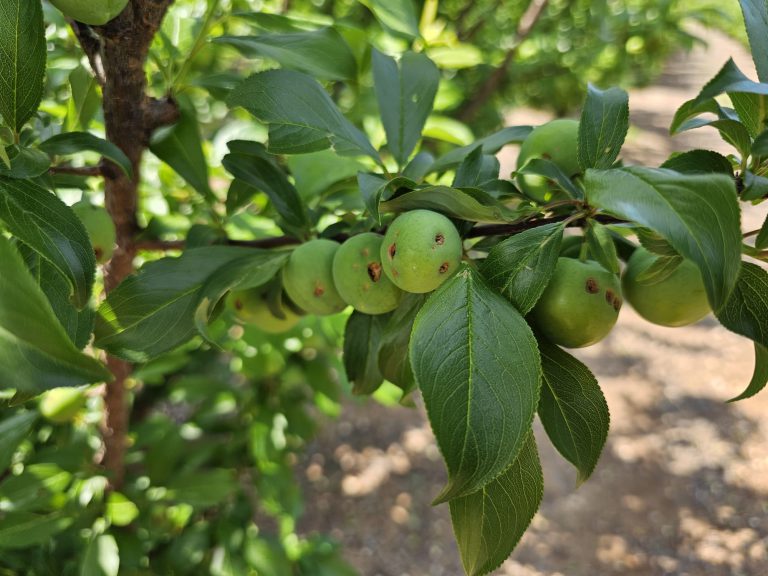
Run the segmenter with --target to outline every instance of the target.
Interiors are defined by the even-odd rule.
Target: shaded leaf
[[[386,379],[402,389],[404,398],[414,389],[416,384],[410,362],[409,344],[412,330],[416,315],[427,298],[426,294],[419,294],[405,293],[398,307],[391,315],[390,319],[382,331],[378,362],[381,373]]]
[[[756,342],[754,343],[755,353],[755,365],[752,379],[746,389],[739,395],[727,401],[732,402],[743,400],[754,396],[765,388],[768,383],[768,348]]]
[[[29,181],[16,180],[0,176],[0,216],[11,233],[50,262],[69,282],[73,288],[75,304],[79,307],[85,306],[90,299],[95,272],[95,257],[89,237],[83,225],[71,209],[58,198],[47,190]]]
[[[755,264],[742,261],[738,280],[732,293],[726,304],[721,309],[716,311],[716,316],[723,326],[734,332],[750,339],[764,347],[768,347],[768,271]]]
[[[760,80],[764,82],[768,82],[768,6],[764,0],[739,0],[741,8],[744,18],[752,55]]]
[[[581,189],[576,186],[570,178],[557,164],[550,160],[539,158],[532,158],[520,169],[516,173],[541,175],[554,182],[572,198],[578,199],[582,199],[584,195]]]
[[[345,329],[343,358],[348,380],[353,383],[353,394],[368,395],[376,391],[383,382],[384,378],[380,372],[378,363],[381,340],[384,329],[390,319],[390,314],[378,315],[368,315],[355,311],[349,316]]]
[[[607,227],[593,219],[588,219],[585,234],[586,240],[588,244],[591,258],[599,263],[607,270],[615,274],[619,274],[619,266],[617,253],[613,238]]]
[[[504,146],[511,143],[521,143],[528,135],[533,130],[533,126],[514,126],[504,128],[489,136],[482,138],[471,144],[463,147],[452,150],[436,160],[430,169],[430,172],[441,172],[459,165],[478,145],[482,147],[483,154],[495,154]]]
[[[716,152],[707,150],[692,150],[690,151],[676,154],[667,159],[661,166],[661,168],[671,169],[684,174],[709,173],[722,173],[733,177],[733,168],[730,161],[724,156]]]
[[[0,421],[0,473],[4,473],[11,463],[13,455],[21,442],[30,432],[37,417],[37,413],[33,411],[19,411],[14,414]]]
[[[505,561],[524,534],[540,505],[543,495],[543,476],[534,436],[531,431],[513,464],[495,479],[473,494],[454,499],[449,502],[453,527],[465,572],[471,576],[479,576],[491,572]]]
[[[521,314],[527,314],[534,307],[550,280],[558,259],[563,236],[564,225],[559,222],[533,228],[509,237],[491,249],[488,256],[481,266],[481,271],[491,286],[508,298]]]
[[[419,25],[417,12],[413,0],[358,0],[363,4],[370,8],[376,18],[386,30],[397,35],[401,35],[411,39],[419,38]]]
[[[86,548],[83,557],[80,569],[80,576],[118,576],[120,563],[120,558],[118,546],[113,536],[109,534],[101,534],[91,539]]]
[[[573,356],[551,343],[539,338],[539,348],[542,360],[543,381],[538,413],[550,440],[563,457],[574,465],[578,472],[578,484],[586,481],[592,473],[600,457],[609,429],[610,417],[606,401],[595,377],[587,367]]]
[[[308,75],[288,70],[271,70],[251,76],[233,90],[227,102],[231,107],[242,106],[258,119],[270,125],[270,148],[273,140],[272,127],[287,128],[290,135],[281,134],[280,142],[302,142],[307,139],[317,142],[329,141],[338,154],[345,155],[367,155],[379,162],[379,156],[364,134],[345,118],[319,83]]]
[[[407,192],[379,204],[379,212],[403,212],[416,209],[424,209],[437,211],[449,216],[469,221],[479,222],[502,223],[514,220],[520,216],[512,210],[484,191],[473,188],[459,189],[442,186],[433,186]]]
[[[41,143],[39,149],[51,156],[66,156],[88,151],[97,153],[117,164],[128,177],[132,177],[132,166],[130,161],[123,151],[113,143],[86,132],[67,132],[52,137]]]
[[[0,549],[13,549],[24,548],[41,544],[47,542],[55,535],[69,527],[74,522],[74,517],[58,512],[46,515],[37,514],[28,512],[9,512],[4,515],[3,520],[0,524]]]

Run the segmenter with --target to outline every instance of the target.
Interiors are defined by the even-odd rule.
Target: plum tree
[[[88,233],[92,244],[97,262],[103,263],[109,260],[113,256],[116,239],[116,233],[115,226],[112,219],[106,209],[92,204],[85,199],[73,205],[72,208],[82,222]]]
[[[619,279],[594,261],[583,262],[576,259],[559,257],[552,278],[532,312],[532,317],[538,328],[548,339],[557,344],[570,348],[577,348],[592,345],[603,339],[611,330],[617,321],[622,302],[622,295]]]
[[[123,11],[128,3],[128,0],[50,0],[51,4],[58,8],[66,16],[80,22],[90,25],[104,25],[113,19]]]
[[[263,288],[253,288],[239,291],[232,291],[227,298],[227,305],[232,311],[237,320],[244,324],[252,325],[267,333],[276,334],[286,332],[295,326],[301,320],[301,316],[285,301],[279,308],[284,317],[280,318],[273,313],[268,304],[267,294]]]
[[[343,299],[356,310],[368,314],[381,314],[395,310],[401,298],[402,291],[384,274],[381,259],[381,248],[384,236],[374,233],[364,233],[352,237],[343,243],[336,253],[333,263],[333,277],[336,288]]]
[[[533,159],[539,158],[552,160],[569,178],[580,171],[577,154],[579,122],[571,119],[557,119],[537,127],[528,135],[521,146],[517,161],[517,168],[520,169]],[[520,188],[531,198],[539,202],[547,202],[553,199],[567,196],[543,176],[532,174],[520,174],[517,179]]]
[[[425,293],[433,291],[457,271],[462,255],[462,242],[457,230],[448,218],[436,212],[422,209],[417,209],[398,216],[388,228],[381,247],[381,258],[384,272],[395,285],[405,291],[415,293]]]
[[[333,278],[333,261],[340,244],[334,241],[326,239],[315,239],[301,245],[294,250],[283,270],[283,281],[285,290],[289,297],[301,308],[310,314],[325,315],[334,314],[343,310],[347,305],[337,290]]]
[[[631,256],[622,277],[623,294],[627,302],[645,319],[652,323],[670,327],[677,327],[692,324],[704,318],[711,310],[700,270],[692,261],[685,259],[676,267],[672,273],[660,280],[649,279],[644,280],[639,277],[658,260],[658,256],[639,246]]]

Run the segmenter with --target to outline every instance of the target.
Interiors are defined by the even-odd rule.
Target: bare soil
[[[740,393],[752,376],[753,354],[751,343],[721,328],[712,317],[687,328],[662,328],[644,322],[628,306],[623,309],[618,326],[605,341],[577,354],[597,375],[611,409],[611,431],[601,460],[592,478],[577,490],[574,470],[555,452],[538,426],[537,431],[546,485],[543,505],[517,550],[495,575],[524,576],[765,576],[768,568],[768,391],[746,402],[726,404],[725,400]],[[346,558],[365,576],[451,576],[463,574],[446,506],[429,506],[447,477],[422,408],[385,408],[372,401],[350,401],[338,422],[327,424],[301,466],[308,507],[300,530],[328,532],[343,544]],[[731,55],[754,78],[750,58],[737,43],[712,35],[709,47],[675,57],[656,87],[631,92],[632,128],[623,156],[628,163],[660,164],[672,151],[699,147],[727,151],[712,131],[701,129],[671,140],[666,132],[675,109],[698,90]],[[759,228],[768,210],[766,205],[750,210],[744,217],[744,229]],[[548,119],[529,110],[510,114],[509,124],[538,123]],[[503,165],[508,172],[514,166],[515,149],[502,152]]]

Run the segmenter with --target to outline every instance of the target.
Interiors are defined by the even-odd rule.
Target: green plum
[[[62,387],[49,390],[42,395],[38,405],[38,409],[43,417],[52,422],[61,424],[73,421],[86,405],[87,398],[84,390],[77,388]]]
[[[339,293],[346,302],[360,312],[373,315],[389,312],[396,308],[403,292],[384,274],[380,255],[383,236],[373,233],[364,233],[349,238],[338,250],[333,261],[333,274],[334,282]]]
[[[50,0],[50,3],[57,8],[66,16],[80,22],[90,25],[104,25],[113,19],[124,10],[129,0]]]
[[[552,277],[541,297],[531,312],[531,316],[541,333],[554,343],[569,348],[577,348],[592,345],[603,339],[611,330],[617,321],[622,302],[622,293],[618,277],[605,269],[596,262],[559,257]]]
[[[639,281],[638,276],[654,263],[658,256],[639,246],[630,258],[622,278],[623,291],[626,299],[643,318],[654,324],[671,327],[677,327],[692,324],[702,319],[711,311],[702,277],[699,269],[693,261],[685,259],[667,278],[657,282]]]
[[[283,284],[286,292],[293,302],[308,313],[319,315],[328,315],[338,313],[348,306],[335,287],[332,270],[334,257],[341,244],[325,239],[316,239],[305,243],[295,249],[283,270]]]
[[[517,161],[517,168],[521,169],[527,162],[535,158],[551,159],[566,175],[570,177],[580,172],[577,153],[579,122],[571,119],[557,119],[537,127],[529,134],[522,144]],[[524,175],[520,174],[517,179],[520,188],[527,196],[540,203],[561,199],[567,199],[567,195],[555,185],[542,176],[531,174]]]
[[[452,222],[441,214],[428,210],[418,209],[400,215],[392,222],[387,231],[381,247],[381,260],[385,274],[396,286],[405,291],[413,293],[426,293],[434,290],[457,271],[462,257],[462,242],[458,232]]]
[[[267,293],[261,288],[254,288],[245,290],[231,292],[227,298],[227,305],[233,312],[238,321],[244,324],[252,325],[269,334],[279,334],[287,331],[294,327],[301,319],[301,315],[297,313],[286,302],[279,308],[285,318],[278,318],[271,310],[267,302]]]

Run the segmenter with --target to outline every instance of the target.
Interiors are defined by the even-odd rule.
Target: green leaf
[[[756,67],[759,79],[764,82],[768,82],[768,6],[764,0],[739,0],[744,18],[751,49],[752,56]]]
[[[381,335],[381,339],[378,362],[381,373],[386,379],[402,389],[404,399],[414,388],[416,383],[410,361],[409,344],[413,326],[417,314],[428,295],[405,293],[398,307],[392,314]]]
[[[0,373],[0,388],[14,388],[22,392],[39,393],[48,389],[63,386],[73,386],[110,380],[112,375],[97,360],[80,352],[71,341],[57,319],[48,301],[30,274],[15,247],[7,240],[0,236],[0,365],[3,369]]]
[[[743,400],[754,396],[765,388],[768,383],[768,347],[763,346],[755,341],[754,345],[755,351],[755,364],[753,376],[747,388],[739,395],[727,401],[732,402]]]
[[[420,182],[429,173],[431,166],[435,163],[435,158],[429,152],[423,151],[415,155],[403,171],[403,176],[412,180]]]
[[[66,278],[73,288],[75,305],[80,308],[86,305],[90,298],[95,274],[95,257],[89,237],[80,220],[75,216],[74,212],[57,197],[33,182],[11,179],[0,176],[0,218],[11,233],[45,258]]]
[[[89,542],[84,554],[80,568],[80,576],[118,576],[120,564],[120,556],[118,546],[114,537],[109,534],[102,534],[95,537]]]
[[[513,464],[500,475],[481,489],[470,495],[449,501],[453,527],[465,572],[471,576],[486,575],[502,564],[511,553],[528,527],[540,505],[543,495],[543,475],[534,437],[531,431]]]
[[[675,154],[666,160],[660,167],[686,174],[707,173],[719,173],[726,174],[733,177],[733,168],[731,162],[724,156],[716,152],[707,150],[692,150],[687,152]]]
[[[28,435],[37,417],[37,413],[33,411],[19,411],[11,416],[0,421],[0,473],[4,473],[11,463],[13,456],[22,440]]]
[[[123,494],[119,492],[111,492],[107,498],[105,516],[113,526],[127,526],[139,516],[139,510],[137,506]]]
[[[677,250],[663,237],[659,234],[651,229],[639,227],[634,230],[637,235],[641,245],[649,251],[662,256],[678,256],[679,254]]]
[[[589,204],[652,229],[661,235],[683,256],[694,261],[701,271],[712,309],[717,310],[725,304],[737,280],[741,249],[740,213],[733,180],[724,175],[683,175],[669,170],[644,168],[625,168],[605,171],[588,170],[585,181]]]
[[[372,59],[375,90],[387,139],[387,146],[401,168],[405,165],[421,137],[424,126],[431,112],[440,80],[440,72],[431,60],[423,54],[405,52],[399,62],[373,48]]]
[[[764,347],[768,347],[768,272],[759,266],[748,262],[741,262],[741,267],[737,282],[730,297],[723,308],[716,311],[716,315],[723,326],[734,332],[750,339]]]
[[[619,88],[613,88],[603,91],[589,83],[586,101],[580,119],[578,141],[578,156],[579,164],[582,170],[590,168],[606,169],[611,167],[617,159],[627,134],[629,125],[629,98],[627,93]]]
[[[380,208],[380,203],[382,199],[390,197],[396,192],[401,189],[412,190],[418,187],[417,183],[405,177],[399,177],[389,180],[382,175],[359,172],[357,178],[358,185],[365,205],[374,219],[381,225]]]
[[[214,42],[228,44],[236,48],[246,57],[266,57],[275,60],[284,68],[305,72],[317,78],[331,80],[351,80],[357,76],[357,63],[350,47],[341,35],[332,26],[316,30],[276,34],[263,34],[256,36],[222,36],[214,39]]]
[[[61,512],[57,512],[47,515],[43,515],[27,512],[9,512],[4,515],[0,528],[0,549],[16,549],[39,545],[47,542],[55,535],[64,530],[72,524],[75,518],[70,515],[65,515]]]
[[[469,145],[455,149],[447,153],[443,156],[437,159],[430,169],[430,172],[441,172],[459,165],[478,145],[482,147],[482,154],[495,154],[504,146],[511,143],[521,143],[528,135],[533,130],[533,126],[514,126],[512,127],[507,127],[491,135],[481,139]]]
[[[368,315],[355,311],[349,316],[345,329],[343,358],[348,380],[353,383],[353,393],[360,395],[369,395],[376,391],[383,382],[384,378],[380,372],[378,363],[380,346],[383,332],[391,315]]]
[[[607,403],[595,377],[584,364],[560,348],[539,338],[539,347],[542,359],[543,381],[538,413],[550,440],[563,457],[574,465],[578,472],[578,484],[586,481],[592,473],[599,459],[608,433],[610,418]]]
[[[3,503],[3,508],[14,512],[25,511],[32,512],[50,509],[51,502],[66,496],[62,493],[70,486],[73,475],[54,464],[48,463],[26,464],[23,471],[20,475],[10,475],[0,486],[0,499]]]
[[[599,263],[607,270],[618,275],[620,270],[619,266],[617,253],[613,238],[608,228],[593,219],[588,219],[585,234],[591,257],[593,259]]]
[[[447,70],[458,70],[466,68],[477,68],[485,62],[485,56],[482,50],[473,44],[461,43],[449,46],[432,46],[427,49],[428,56],[437,64],[439,68]]]
[[[246,151],[230,142],[230,146],[233,151],[225,156],[222,162],[224,167],[235,177],[267,195],[280,217],[278,223],[285,232],[298,238],[305,238],[311,225],[306,208],[295,187],[290,183],[286,174],[280,167],[275,160],[260,144]]]
[[[758,83],[751,80],[742,72],[731,58],[730,58],[721,69],[704,87],[692,102],[692,106],[697,106],[710,99],[725,93],[737,93],[741,92],[751,94],[768,95],[768,83]]]
[[[242,106],[258,119],[270,125],[270,148],[273,140],[272,127],[287,128],[289,132],[280,134],[280,143],[302,142],[308,139],[319,142],[329,141],[339,155],[367,155],[380,163],[380,157],[365,135],[345,118],[319,83],[308,75],[288,70],[271,70],[251,76],[233,90],[228,100],[230,107]]]
[[[748,129],[740,122],[729,118],[723,119],[709,120],[698,118],[685,121],[679,128],[678,132],[682,132],[700,127],[709,126],[716,128],[724,140],[735,148],[744,158],[748,157],[751,151],[752,142]]]
[[[487,155],[482,153],[482,149],[479,145],[475,150],[470,153],[459,166],[456,172],[452,186],[454,188],[481,188],[483,184],[499,179],[500,164],[497,158],[492,155]]]
[[[481,271],[491,286],[508,298],[521,314],[527,314],[534,307],[550,280],[558,259],[563,236],[564,225],[560,223],[552,223],[527,230],[509,237],[492,248],[481,266]]]
[[[196,334],[195,314],[201,299],[203,285],[223,266],[238,259],[252,258],[257,251],[246,247],[212,246],[188,250],[179,258],[164,258],[147,264],[135,275],[130,276],[110,293],[99,309],[95,330],[96,338],[95,345],[119,357],[138,362],[146,361],[176,347],[192,338]]]
[[[413,0],[358,0],[363,4],[369,8],[384,28],[391,33],[411,39],[417,39],[420,35],[418,17]]]
[[[446,186],[433,186],[408,192],[379,204],[379,212],[403,212],[416,209],[424,209],[438,211],[448,216],[475,222],[504,223],[515,220],[519,215],[484,191],[472,188],[462,189],[451,188]]]
[[[739,119],[745,126],[748,130],[751,136],[754,137],[761,133],[765,128],[765,123],[767,110],[768,100],[765,96],[757,94],[742,93],[736,92],[729,92],[728,95],[738,115]]]
[[[753,142],[751,151],[753,155],[758,156],[764,156],[768,155],[768,129],[758,135]]]
[[[209,180],[208,164],[203,150],[200,129],[195,111],[188,105],[181,105],[180,110],[180,115],[178,120],[174,125],[161,128],[153,133],[150,143],[150,151],[171,168],[210,203],[215,203],[217,199],[210,187]]]
[[[68,102],[67,114],[65,124],[65,129],[68,133],[79,129],[86,130],[101,106],[101,99],[98,82],[91,72],[82,65],[78,65],[69,75],[69,81],[71,97]]]
[[[7,124],[18,133],[36,111],[41,101],[46,63],[46,44],[41,2],[33,0],[0,0],[0,21],[3,25],[0,29],[0,113]]]
[[[286,157],[286,163],[295,182],[295,186],[301,197],[308,200],[317,198],[326,193],[334,184],[355,178],[359,171],[368,169],[364,164],[353,158],[340,157],[328,150],[318,152],[291,156]]]
[[[4,166],[0,166],[0,176],[5,176],[16,179],[32,179],[44,174],[49,170],[51,163],[48,155],[38,149],[25,147],[17,145],[13,145],[6,148],[6,153],[10,162],[10,166],[6,169]]]
[[[741,192],[741,199],[745,201],[760,200],[768,197],[768,178],[754,174],[751,170],[745,170],[742,174],[743,184],[744,186]]]
[[[680,255],[672,256],[661,256],[653,260],[651,264],[637,276],[637,283],[644,285],[652,285],[657,284],[665,280],[671,276],[684,260]]]
[[[557,164],[550,160],[541,158],[534,158],[530,160],[520,169],[516,172],[523,174],[530,174],[541,175],[554,182],[571,197],[577,199],[583,199],[583,191],[577,187],[570,178]]]
[[[470,494],[484,487],[513,463],[525,442],[539,398],[540,378],[540,361],[535,339],[528,325],[510,303],[488,287],[479,275],[466,267],[441,286],[422,307],[414,324],[410,345],[411,365],[424,399],[430,422],[448,469],[449,482],[434,502],[439,503]]]
[[[174,476],[167,486],[169,499],[188,504],[194,507],[203,508],[217,505],[230,497],[237,487],[236,479],[233,470],[214,468],[201,471],[195,471]]]
[[[768,214],[756,238],[755,247],[759,250],[763,249],[768,248]]]
[[[684,102],[676,111],[672,122],[670,126],[669,133],[673,135],[679,132],[682,126],[689,120],[704,113],[711,113],[722,119],[729,118],[726,112],[713,97],[701,99],[694,99]]]
[[[126,176],[132,177],[132,166],[130,161],[123,151],[113,143],[86,132],[67,132],[52,137],[40,144],[39,149],[51,156],[64,156],[76,154],[86,151],[95,152],[112,161],[120,167]]]
[[[66,279],[53,265],[27,246],[22,244],[18,248],[38,285],[50,303],[54,313],[70,338],[78,349],[83,349],[90,340],[95,318],[95,311],[88,305],[79,311],[72,303],[70,297],[70,286]]]

